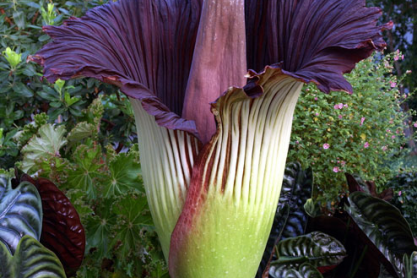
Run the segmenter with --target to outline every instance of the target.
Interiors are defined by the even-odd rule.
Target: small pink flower
[[[341,119],[343,118],[343,115],[338,115],[338,118]]]
[[[387,149],[387,146],[383,146],[381,149],[384,151],[388,150]]]
[[[414,128],[415,126],[417,129],[417,122],[415,122],[414,124]]]
[[[339,104],[334,105],[334,109],[338,110],[336,109],[342,109],[343,107],[343,103],[339,103]]]
[[[401,59],[404,60],[404,55],[403,56],[402,54]]]
[[[391,124],[393,124],[393,119],[392,119],[388,122]]]
[[[333,173],[334,172],[336,173],[340,171],[339,167],[334,167],[333,169]]]
[[[387,129],[386,132],[389,133],[391,132],[390,129]]]
[[[390,138],[395,139],[395,135],[391,135],[393,136]]]
[[[299,141],[297,139],[296,144],[299,144]]]
[[[407,74],[411,74],[413,72],[411,70],[407,70],[406,73]]]
[[[366,118],[364,116],[363,118],[362,116],[360,125],[362,126]]]
[[[319,116],[319,113],[315,113],[316,116]]]
[[[398,61],[399,60],[399,56],[397,55],[395,55],[394,58],[395,61]]]
[[[319,99],[316,97],[313,99],[316,101]]]
[[[343,166],[347,163],[345,161],[341,161],[341,165]]]
[[[343,107],[347,108],[348,106],[348,104],[344,104]]]
[[[330,145],[328,143],[324,143],[326,144],[323,144],[323,149],[329,149]]]
[[[401,196],[402,195],[402,191],[399,191],[398,194],[398,196]]]
[[[392,81],[389,82],[391,87],[393,88],[397,86],[397,83]]]
[[[368,148],[369,147],[369,143],[367,142],[364,143],[364,148]]]

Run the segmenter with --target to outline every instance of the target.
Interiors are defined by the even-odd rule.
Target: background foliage
[[[392,162],[408,154],[409,150],[405,148],[408,140],[405,136],[405,131],[410,123],[408,120],[411,112],[404,112],[401,107],[404,97],[398,89],[404,77],[399,79],[392,73],[394,61],[402,59],[399,52],[382,57],[378,55],[360,62],[347,78],[354,88],[354,93],[350,95],[344,92],[334,92],[327,95],[322,93],[313,85],[307,86],[300,98],[295,111],[291,143],[291,147],[287,161],[300,161],[303,168],[312,167],[314,171],[315,194],[323,205],[332,206],[340,193],[347,190],[344,172],[358,174],[366,180],[375,180],[380,187],[396,174],[397,168],[392,166]]]

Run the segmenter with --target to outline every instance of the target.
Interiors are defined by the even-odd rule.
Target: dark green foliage
[[[408,222],[412,231],[414,236],[417,237],[417,202],[416,204],[417,196],[417,172],[405,172],[398,175],[388,182],[386,186],[392,188],[395,193],[392,202],[401,212],[404,217]]]
[[[321,274],[315,267],[308,263],[304,263],[303,264],[296,266],[288,265],[284,265],[286,264],[274,266],[276,265],[271,266],[270,275],[274,278],[279,278],[283,277],[288,278],[320,278],[324,277]]]
[[[398,275],[401,275],[403,268],[402,262],[404,254],[411,255],[412,251],[417,251],[417,246],[414,245],[414,240],[408,224],[401,214],[400,211],[390,204],[384,201],[362,192],[354,192],[349,197],[349,205],[346,209],[349,214],[355,222],[379,250],[394,267]]]
[[[71,16],[80,16],[92,7],[103,4],[108,1],[83,1],[79,0],[69,1],[58,0],[52,3],[38,2],[25,0],[0,3],[0,66],[0,167],[5,168],[13,167],[15,161],[19,159],[20,148],[42,124],[35,124],[37,115],[44,113],[48,115],[48,122],[65,123],[66,130],[70,130],[79,122],[88,120],[82,112],[87,107],[99,96],[102,96],[106,117],[100,118],[94,127],[98,132],[99,142],[104,146],[111,142],[116,145],[129,147],[134,139],[135,126],[132,114],[126,104],[127,100],[119,96],[115,87],[101,83],[93,79],[78,79],[65,82],[60,80],[53,85],[42,79],[42,68],[34,63],[26,63],[28,56],[34,54],[49,40],[49,36],[42,33],[42,26],[47,24],[60,25],[63,21]]]

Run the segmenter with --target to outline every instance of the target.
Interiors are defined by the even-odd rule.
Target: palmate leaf
[[[349,197],[350,206],[346,206],[346,210],[360,228],[375,245],[378,249],[393,266],[397,274],[401,277],[403,265],[403,254],[411,255],[413,251],[417,251],[417,248],[414,244],[414,240],[409,225],[397,208],[387,202],[362,192],[354,192]]]
[[[129,190],[134,190],[143,191],[143,183],[141,177],[141,170],[139,162],[135,152],[130,152],[128,153],[121,153],[114,157],[114,158],[109,164],[110,178],[105,181],[104,186],[104,197],[118,196],[125,193]]]
[[[308,263],[304,263],[298,266],[294,266],[289,264],[275,265],[271,266],[269,273],[273,278],[320,278],[324,277],[321,274],[315,267]]]
[[[52,157],[60,157],[59,149],[67,143],[66,139],[64,138],[65,130],[65,126],[61,126],[55,127],[50,124],[46,124],[38,129],[38,134],[33,137],[28,143],[28,144],[23,147],[21,151],[23,155],[22,170],[26,173],[32,173],[36,171],[36,166],[39,161],[48,159]]]
[[[123,196],[120,200],[116,202],[113,208],[113,212],[119,217],[117,227],[115,231],[116,235],[112,245],[120,244],[120,248],[119,250],[121,258],[125,258],[129,253],[135,251],[135,244],[139,241],[143,228],[148,227],[152,224],[152,219],[147,204],[147,200],[145,194],[135,194],[131,193]]]
[[[319,232],[312,232],[312,233],[305,235],[287,239],[279,242],[277,246],[278,260],[270,264],[275,265],[286,264],[299,265],[305,262],[309,263],[315,267],[330,266],[339,264],[346,255],[346,251],[343,245],[336,239],[326,234]]]
[[[89,199],[95,199],[97,195],[97,187],[95,181],[98,179],[102,179],[104,176],[102,172],[105,165],[104,161],[102,159],[102,153],[100,145],[96,145],[91,147],[84,145],[78,146],[73,155],[75,164],[77,165],[77,169],[68,171],[68,182],[72,188],[81,189],[85,191]]]
[[[42,246],[42,244],[29,236],[24,236],[20,241],[13,257],[9,252],[7,247],[4,244],[0,242],[0,278],[30,278],[34,277],[39,278],[65,278],[66,276],[60,261],[53,252]]]
[[[105,258],[109,258],[110,252],[113,247],[111,243],[113,233],[113,229],[116,224],[117,220],[117,215],[113,213],[112,208],[113,202],[114,204],[114,199],[105,199],[96,209],[97,214],[93,215],[87,216],[85,225],[86,229],[86,248],[87,252],[94,252],[93,255],[94,259],[100,261]]]
[[[42,210],[41,199],[37,190],[33,185],[27,182],[22,182],[17,188],[13,189],[10,182],[0,176],[0,241],[7,250],[12,254],[14,253],[22,236],[28,235],[38,240],[40,239],[42,226]]]

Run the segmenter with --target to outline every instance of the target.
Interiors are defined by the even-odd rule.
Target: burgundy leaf
[[[39,192],[42,200],[43,212],[43,225],[41,237],[41,243],[56,254],[61,261],[67,273],[74,271],[81,265],[84,256],[85,246],[85,232],[78,214],[68,198],[57,188],[55,184],[48,180],[43,178],[39,178],[36,183]]]
[[[63,26],[45,26],[44,31],[54,39],[40,51],[29,59],[44,65],[44,75],[51,83],[60,78],[65,80],[80,76],[92,77],[105,82],[117,85],[128,96],[142,100],[142,105],[148,113],[156,117],[157,123],[171,129],[180,129],[196,135],[197,133],[194,122],[182,119],[177,115],[181,115],[194,49],[201,9],[201,0],[122,0],[92,9],[82,18],[72,18],[66,21]]]
[[[375,50],[382,50],[386,45],[380,34],[382,30],[393,27],[391,22],[382,26],[376,26],[377,20],[381,14],[380,8],[366,8],[366,0],[330,0],[326,1],[312,0],[282,0],[278,1],[260,0],[246,0],[246,20],[248,67],[258,71],[262,70],[264,66],[276,63],[282,68],[284,73],[306,82],[313,82],[317,84],[319,89],[327,93],[331,90],[344,90],[352,93],[352,87],[345,79],[342,74],[351,71],[357,62],[367,57]]]

